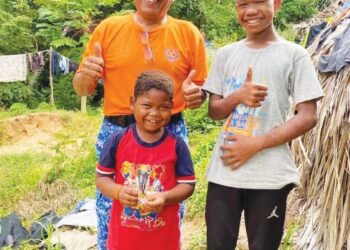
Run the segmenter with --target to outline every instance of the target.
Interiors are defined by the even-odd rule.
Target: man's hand
[[[223,151],[223,155],[221,157],[224,165],[230,167],[231,169],[235,169],[241,166],[247,161],[254,155],[261,150],[262,146],[261,142],[259,137],[250,137],[239,135],[233,135],[228,137],[227,135],[226,140],[231,142],[230,144],[226,144],[221,146],[221,150]]]
[[[138,204],[138,191],[134,188],[130,186],[124,185],[123,185],[120,190],[118,199],[122,205],[132,207],[136,207]]]
[[[160,213],[164,208],[166,200],[165,195],[163,192],[153,192],[150,194],[148,194],[145,203],[143,204],[143,208],[147,211]]]
[[[241,98],[241,102],[250,107],[258,107],[262,105],[262,103],[265,99],[268,93],[267,92],[268,89],[267,86],[260,83],[254,83],[252,79],[253,79],[253,71],[252,67],[249,67],[248,70],[246,78],[244,83],[239,90],[240,91],[242,92],[240,94]]]
[[[75,75],[73,79],[73,86],[77,94],[81,96],[88,96],[92,94],[96,88],[98,80],[102,77],[103,69],[104,65],[104,61],[102,57],[102,51],[101,47],[99,43],[94,43],[94,55],[87,58],[83,63],[81,68]]]
[[[87,58],[83,64],[80,72],[93,81],[95,81],[99,80],[102,76],[103,69],[104,65],[104,61],[102,57],[102,51],[101,46],[99,43],[95,43],[94,46],[94,55]]]
[[[205,94],[197,85],[193,83],[193,80],[196,74],[196,70],[191,70],[187,77],[184,81],[182,85],[182,90],[184,94],[184,98],[186,103],[186,107],[190,109],[195,109],[200,107],[204,101],[205,99]]]

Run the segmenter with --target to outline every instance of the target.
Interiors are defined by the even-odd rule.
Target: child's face
[[[259,34],[265,31],[271,31],[273,26],[273,18],[275,13],[279,8],[281,4],[281,0],[236,0],[236,8],[238,19],[243,28],[247,30],[248,34]]]
[[[131,110],[133,111],[138,129],[145,133],[151,134],[156,133],[160,131],[162,127],[166,126],[170,120],[171,116],[172,100],[169,99],[165,92],[156,89],[152,89],[143,93],[136,98],[131,100]]]

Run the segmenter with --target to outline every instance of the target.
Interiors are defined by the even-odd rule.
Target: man
[[[198,29],[191,23],[173,18],[167,15],[172,2],[171,0],[134,0],[136,12],[127,15],[110,17],[105,20],[96,28],[90,40],[80,66],[73,80],[73,86],[78,95],[84,96],[89,95],[95,90],[98,80],[102,78],[104,83],[104,103],[103,110],[105,117],[97,139],[96,146],[97,155],[99,156],[104,143],[112,133],[133,123],[134,119],[129,108],[135,80],[140,72],[147,70],[154,69],[163,71],[173,78],[174,84],[174,93],[172,113],[173,114],[168,128],[188,142],[186,127],[183,118],[182,112],[186,107],[192,109],[198,108],[204,101],[206,96],[199,86],[204,82],[207,73],[204,41]],[[109,220],[109,212],[112,202],[97,190],[98,240],[98,249],[106,249],[105,243],[108,235],[107,228]]]

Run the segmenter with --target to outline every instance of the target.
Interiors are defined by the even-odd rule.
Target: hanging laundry
[[[52,74],[55,76],[57,76],[59,72],[59,64],[60,56],[58,52],[54,51],[52,51],[52,58],[51,62],[52,70]]]
[[[37,53],[33,53],[27,54],[28,62],[28,70],[30,70],[32,72],[40,72],[43,68],[45,64],[43,52],[35,52]]]
[[[66,64],[65,62],[66,66],[65,69],[64,74],[68,74],[69,72],[69,62],[70,62],[69,58],[66,58]]]
[[[0,82],[7,82],[22,81],[26,81],[27,69],[26,57],[25,53],[20,55],[14,55],[0,56]]]
[[[63,72],[65,74],[69,73],[69,59],[62,55],[60,55],[59,62],[59,66],[60,72]]]
[[[78,64],[73,61],[69,61],[69,72],[76,72],[76,71],[78,68]]]

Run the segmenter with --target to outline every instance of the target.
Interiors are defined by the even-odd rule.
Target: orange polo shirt
[[[104,87],[104,101],[103,110],[105,115],[121,115],[130,114],[130,98],[133,94],[134,84],[139,73],[146,70],[161,70],[173,78],[174,84],[174,104],[172,112],[177,113],[184,110],[185,104],[181,87],[182,83],[187,77],[192,68],[196,70],[197,74],[194,80],[195,84],[202,85],[207,75],[207,69],[204,40],[197,28],[189,22],[169,17],[166,23],[149,32],[145,35],[142,29],[134,20],[134,14],[129,14],[124,16],[115,16],[106,19],[99,24],[92,35],[85,52],[82,61],[94,54],[94,44],[98,41],[101,45],[104,62],[104,73],[103,77]]]

